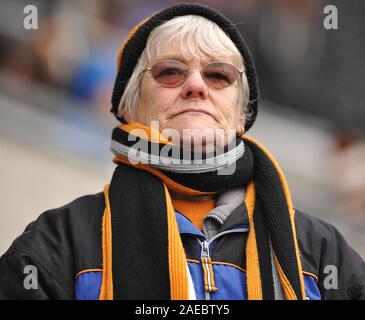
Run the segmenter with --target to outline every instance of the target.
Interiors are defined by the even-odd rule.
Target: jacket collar
[[[244,202],[235,209],[231,213],[223,224],[219,231],[220,232],[236,229],[244,227],[248,227],[248,219],[247,210]],[[178,227],[180,234],[190,234],[205,238],[205,235],[185,216],[181,213],[175,210],[176,219]]]

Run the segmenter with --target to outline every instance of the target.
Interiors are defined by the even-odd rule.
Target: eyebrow
[[[185,64],[189,62],[189,61],[184,58],[183,56],[177,55],[170,55],[172,54],[163,56],[156,61],[171,60],[175,60],[181,62]],[[203,64],[206,64],[213,61],[222,61],[210,56],[208,59],[206,59],[202,60]]]

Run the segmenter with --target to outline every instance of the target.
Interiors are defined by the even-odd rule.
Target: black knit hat
[[[210,8],[202,5],[189,3],[180,3],[159,12],[144,20],[131,31],[124,44],[121,48],[118,57],[118,69],[112,96],[112,108],[111,110],[120,121],[124,121],[117,116],[118,108],[121,99],[127,84],[142,53],[145,48],[149,34],[155,28],[167,21],[179,16],[190,15],[198,15],[207,18],[215,23],[225,32],[235,45],[244,59],[247,79],[250,91],[248,111],[251,116],[246,122],[245,127],[246,132],[252,126],[257,116],[257,112],[259,95],[255,68],[252,56],[246,43],[233,23],[221,14]]]

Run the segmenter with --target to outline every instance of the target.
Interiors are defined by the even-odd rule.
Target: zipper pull
[[[213,269],[211,259],[209,253],[209,246],[207,241],[204,241],[201,243],[202,247],[201,259],[204,276],[204,287],[206,292],[215,292],[218,290],[215,285],[215,282]]]

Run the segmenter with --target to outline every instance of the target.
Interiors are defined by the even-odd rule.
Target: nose
[[[181,93],[182,97],[186,99],[193,98],[197,98],[206,99],[208,96],[208,90],[207,85],[202,77],[202,76],[199,70],[195,69],[196,70],[190,70],[190,72],[183,86]]]

